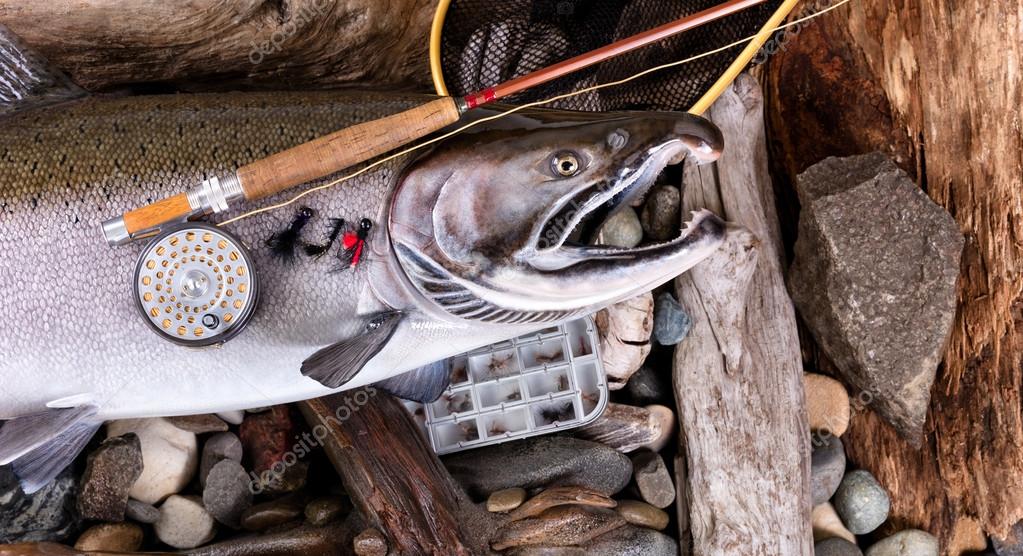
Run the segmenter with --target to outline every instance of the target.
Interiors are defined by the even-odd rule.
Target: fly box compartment
[[[597,350],[598,340],[593,320],[588,316],[568,323],[474,350],[451,359],[451,383],[439,399],[427,405],[409,401],[405,404],[439,455],[577,427],[593,421],[602,413],[608,403],[608,389],[601,361]]]

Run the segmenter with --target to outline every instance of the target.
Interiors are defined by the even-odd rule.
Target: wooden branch
[[[31,0],[0,0],[0,21],[84,88],[98,90],[145,82],[171,83],[186,90],[235,89],[240,85],[281,89],[283,83],[293,83],[304,88],[329,87],[350,83],[362,86],[412,86],[428,90],[429,78],[427,47],[435,2],[428,0],[195,0],[188,2],[168,2],[161,0],[57,0],[42,2]]]
[[[709,116],[721,128],[728,146],[716,167],[691,168],[685,175],[684,213],[705,206],[718,206],[727,220],[749,229],[732,227],[721,250],[675,281],[679,299],[695,323],[688,337],[676,348],[674,378],[681,430],[682,448],[677,473],[681,542],[684,554],[812,554],[809,477],[809,434],[802,387],[802,370],[794,311],[784,286],[778,225],[767,164],[762,116],[762,97],[755,80],[745,74],[712,106]]]
[[[1006,62],[1023,58],[1023,16],[1016,1],[926,0],[920,2],[863,0],[816,19],[770,61],[766,78],[774,159],[783,162],[777,173],[794,183],[795,174],[825,157],[884,151],[912,175],[934,201],[949,210],[967,236],[959,280],[959,308],[945,356],[934,385],[922,449],[915,449],[869,411],[857,411],[843,440],[852,464],[870,470],[892,495],[891,528],[923,528],[939,537],[944,555],[983,550],[983,532],[1000,537],[1023,515],[1023,319],[1020,315],[1023,286],[1023,140],[1020,130],[1023,83]],[[812,363],[826,369],[828,362],[811,354]]]
[[[487,514],[469,502],[443,466],[400,401],[381,391],[371,387],[298,403],[311,428],[314,438],[319,437],[318,427],[327,427],[323,444],[328,456],[341,476],[348,495],[370,525],[379,528],[388,538],[392,554],[470,555],[484,552],[491,532]]]

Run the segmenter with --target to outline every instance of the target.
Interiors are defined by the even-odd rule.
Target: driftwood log
[[[842,156],[880,150],[890,153],[932,199],[951,213],[967,237],[959,280],[959,308],[944,361],[933,387],[923,446],[915,450],[870,411],[857,411],[844,440],[852,464],[871,471],[892,496],[891,529],[920,528],[938,535],[945,555],[984,549],[983,532],[1002,537],[1023,515],[1023,242],[1023,85],[1019,70],[1023,52],[1023,15],[1016,1],[943,0],[905,1],[859,0],[816,20],[781,47],[768,64],[769,121],[778,176],[792,180],[797,172],[827,156]],[[810,363],[828,369],[821,354],[810,354]]]
[[[161,83],[184,90],[227,89],[242,87],[286,88],[290,82],[303,88],[330,87],[352,83],[364,87],[411,87],[431,91],[427,52],[429,29],[436,3],[432,0],[196,0],[188,2],[101,0],[0,0],[0,22],[87,90],[105,90],[140,83]]]
[[[471,503],[450,476],[401,402],[380,390],[366,388],[298,403],[316,438],[319,434],[316,427],[325,426],[328,432],[323,442],[327,455],[341,476],[346,491],[365,520],[383,532],[394,554],[465,555],[488,552],[486,543],[492,531],[488,514]]]
[[[715,555],[809,555],[813,553],[810,524],[809,435],[802,384],[802,370],[794,310],[784,285],[781,260],[782,252],[771,182],[768,178],[762,95],[754,78],[744,74],[713,106],[708,116],[722,129],[727,147],[716,167],[690,167],[685,174],[684,211],[707,206],[734,224],[722,249],[675,281],[679,299],[691,316],[695,327],[675,351],[674,380],[681,430],[681,451],[676,465],[682,554]]]

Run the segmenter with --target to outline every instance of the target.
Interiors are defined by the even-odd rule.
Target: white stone
[[[814,543],[828,538],[839,537],[855,544],[856,540],[855,536],[845,527],[833,506],[829,503],[825,502],[813,508],[811,518]]]
[[[178,492],[186,486],[195,473],[198,463],[198,449],[195,434],[178,428],[162,418],[147,418],[112,421],[107,424],[107,437],[118,436],[131,432],[136,434],[140,440],[143,460],[143,471],[129,492],[130,497],[149,504],[155,504],[170,495]]]
[[[162,542],[179,549],[188,549],[197,547],[211,540],[216,532],[215,520],[204,508],[200,499],[194,496],[171,495],[160,508],[160,517],[154,525],[154,529],[157,536]]]
[[[219,412],[216,415],[226,422],[232,425],[240,425],[243,420],[245,415],[245,411],[241,410],[236,410],[232,411]]]

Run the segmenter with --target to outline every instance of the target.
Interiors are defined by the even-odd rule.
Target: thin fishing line
[[[575,96],[627,83],[655,72],[679,66],[725,51],[754,39],[758,35],[752,35],[715,49],[684,59],[652,67],[622,79],[603,83],[514,107],[502,112],[473,121],[441,135],[409,147],[371,163],[356,171],[326,183],[306,190],[283,202],[248,211],[230,219],[221,222],[218,226],[224,226],[258,214],[286,207],[313,193],[330,188],[349,180],[390,161],[439,142],[478,125],[503,118],[524,109],[545,105]],[[821,16],[848,3],[853,0],[840,0],[839,2],[819,11],[774,28],[771,33],[797,25]]]

